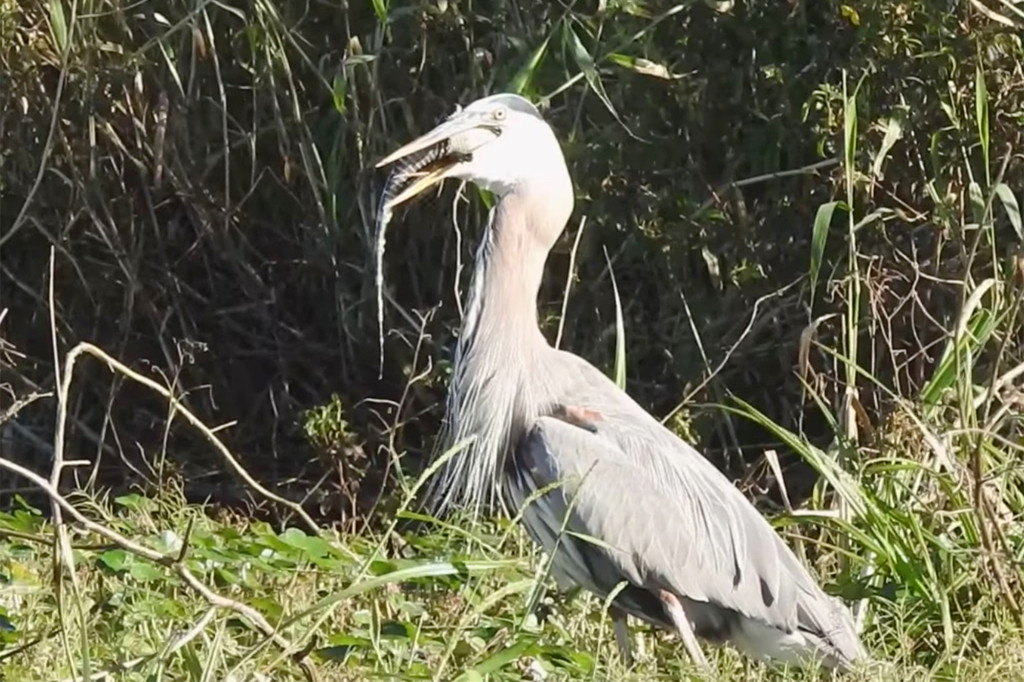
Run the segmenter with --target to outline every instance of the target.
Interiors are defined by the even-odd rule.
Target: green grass
[[[542,564],[518,531],[495,523],[466,524],[449,531],[429,526],[417,533],[342,538],[328,532],[319,538],[292,526],[281,531],[236,514],[214,519],[200,506],[186,505],[173,487],[155,499],[130,494],[111,500],[75,496],[75,503],[110,530],[179,561],[220,598],[258,610],[324,680],[417,679],[533,679],[522,670],[537,665],[555,679],[697,679],[674,638],[638,627],[636,637],[644,640],[637,668],[622,670],[600,602],[584,594],[565,604],[547,594],[542,603],[543,623],[525,610]],[[83,679],[87,672],[120,680],[305,679],[297,663],[229,605],[217,608],[181,581],[174,566],[155,565],[93,533],[71,528],[77,588],[57,599],[53,590],[53,529],[37,510],[27,507],[0,514],[5,541],[0,547],[5,680]],[[888,661],[885,677],[867,674],[850,679],[986,679],[1014,679],[1024,674],[1024,641],[991,594],[979,594],[959,613],[956,636],[946,645],[937,625],[934,604],[878,596],[871,600],[867,641],[875,655]],[[780,680],[817,679],[811,671],[773,671],[723,649],[712,657],[723,679]],[[965,657],[962,647],[978,637],[986,642]],[[962,568],[956,578],[978,584],[971,572]]]

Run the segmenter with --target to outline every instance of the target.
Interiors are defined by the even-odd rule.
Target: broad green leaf
[[[331,547],[326,541],[319,537],[308,535],[298,528],[288,528],[279,536],[282,541],[299,550],[308,558],[319,558],[331,554]]]
[[[115,572],[119,572],[125,568],[128,562],[128,553],[122,549],[113,549],[103,552],[98,556],[98,560],[109,569]]]
[[[241,581],[241,577],[235,572],[223,567],[216,567],[213,572],[218,584],[229,586],[238,585]]]
[[[389,621],[381,624],[379,632],[381,637],[396,639],[410,639],[416,634],[416,629],[413,625],[396,621]]]
[[[492,209],[495,203],[494,196],[491,192],[481,187],[477,187],[477,192],[481,202],[488,211]]]
[[[271,622],[275,623],[279,621],[283,615],[284,610],[281,604],[269,597],[255,596],[247,599],[247,604],[261,611]]]
[[[0,527],[27,533],[32,533],[38,531],[43,522],[39,516],[20,509],[8,514],[0,514]]]
[[[455,682],[484,682],[485,677],[475,670],[471,669],[464,672],[455,679]]]
[[[819,206],[813,225],[809,272],[811,287],[811,297],[813,301],[829,228],[835,211],[842,203],[838,201],[832,201]]]
[[[341,634],[336,634],[328,638],[328,646],[323,647],[316,650],[317,655],[326,660],[340,661],[345,659],[353,650],[372,648],[372,643],[369,639]]]
[[[66,50],[67,42],[68,30],[63,7],[62,0],[50,0],[48,5],[51,33],[53,40],[58,52],[62,53]]]
[[[327,642],[331,646],[346,646],[367,647],[372,646],[372,642],[368,639],[339,633],[329,636]]]
[[[161,570],[148,563],[139,561],[131,564],[129,568],[129,574],[134,578],[142,582],[148,582],[161,580],[166,576]]]
[[[145,510],[152,506],[152,501],[138,494],[131,494],[123,495],[115,498],[114,501],[117,505],[134,510]]]
[[[523,638],[506,648],[502,649],[475,666],[472,671],[479,675],[484,676],[497,672],[508,665],[518,661],[534,643],[528,639]]]

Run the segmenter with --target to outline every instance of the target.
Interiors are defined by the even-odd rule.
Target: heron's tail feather
[[[731,634],[732,644],[753,658],[780,663],[803,664],[812,659],[818,660],[826,667],[848,673],[858,664],[868,660],[868,656],[853,626],[852,620],[844,606],[835,601],[832,616],[834,626],[827,632],[799,628],[788,632],[754,619],[742,618]]]

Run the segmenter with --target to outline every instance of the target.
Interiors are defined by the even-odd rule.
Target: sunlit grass
[[[258,608],[306,657],[322,679],[539,679],[527,671],[540,669],[555,679],[696,679],[679,644],[669,635],[635,627],[641,653],[635,670],[622,669],[600,601],[585,595],[566,601],[550,594],[543,602],[543,621],[523,611],[539,562],[521,535],[500,524],[475,524],[468,533],[431,530],[402,534],[399,546],[360,575],[360,557],[369,557],[378,538],[318,538],[293,527],[280,531],[239,516],[215,521],[199,507],[186,505],[173,488],[157,499],[128,494],[111,501],[91,500],[86,504],[115,531],[183,561],[220,596]],[[73,531],[73,538],[92,673],[106,672],[121,680],[169,679],[304,679],[296,665],[230,609],[214,609],[168,571],[88,533]],[[958,615],[957,637],[948,645],[936,628],[935,605],[909,596],[896,600],[883,594],[873,598],[867,641],[875,655],[888,663],[884,677],[868,674],[850,679],[971,679],[1024,673],[1024,654],[1010,619],[988,595],[978,594]],[[7,541],[0,545],[0,565],[7,580],[2,593],[6,676],[13,680],[73,679],[73,672],[54,631],[57,615],[51,583],[52,529],[36,510],[25,508],[0,515]],[[745,661],[733,651],[721,650],[713,658],[722,679],[788,680],[817,679],[813,671],[774,670]],[[954,566],[942,578],[976,582],[971,572]],[[959,648],[980,637],[986,641],[966,660],[961,660]]]

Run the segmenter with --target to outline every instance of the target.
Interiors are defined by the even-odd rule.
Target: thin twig
[[[81,608],[80,589],[71,544],[59,505],[51,502],[52,521],[55,531],[53,541],[53,581],[60,625],[60,638],[70,666],[74,669],[74,659],[72,655],[64,605],[64,571],[70,583],[80,627],[84,665],[83,676],[88,679],[90,671],[85,615]],[[50,485],[54,491],[59,490],[60,479],[65,468],[64,453],[65,428],[67,419],[67,402],[70,380],[70,366],[66,365],[64,377],[60,379],[61,371],[57,334],[54,293],[55,249],[51,246],[49,264],[48,302],[54,372],[57,389],[56,424],[54,439],[54,448],[50,476]]]
[[[68,382],[76,362],[81,353],[87,353],[105,362],[110,369],[156,392],[168,400],[173,411],[180,414],[205,437],[244,482],[264,497],[290,509],[318,536],[321,530],[300,504],[285,498],[267,489],[252,477],[231,453],[215,433],[178,400],[170,390],[153,380],[131,369],[92,344],[80,342],[66,357],[65,377]]]
[[[752,312],[746,325],[735,342],[731,345],[715,368],[706,367],[709,371],[708,375],[659,421],[664,425],[695,396],[717,376],[729,361],[732,356],[749,334],[758,317],[760,305],[768,300],[784,293],[797,284],[800,280],[796,280],[775,291],[764,295],[755,300]]]
[[[40,392],[36,391],[24,397],[18,399],[10,406],[2,412],[0,412],[0,426],[17,416],[20,411],[37,400],[53,396],[52,392]]]
[[[716,203],[718,196],[731,188],[738,188],[793,176],[810,174],[839,164],[839,158],[832,158],[817,162],[798,168],[779,171],[750,177],[734,181],[727,182],[714,192],[712,197],[704,202],[698,209],[691,214],[694,217],[699,216]]]

